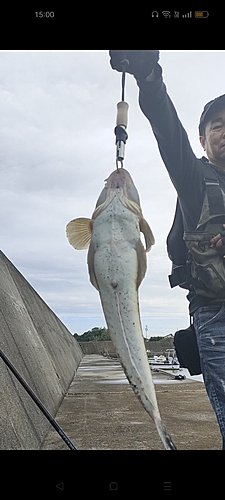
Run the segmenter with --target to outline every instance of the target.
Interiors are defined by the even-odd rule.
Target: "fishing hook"
[[[124,168],[123,167],[123,160],[121,159],[116,159],[116,167],[118,171],[119,169],[120,168]],[[120,166],[120,167],[119,166],[119,161],[121,165]]]

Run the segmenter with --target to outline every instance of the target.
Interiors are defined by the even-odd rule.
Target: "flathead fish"
[[[142,213],[138,192],[129,173],[121,167],[111,173],[99,197],[91,219],[85,218],[78,218],[69,222],[66,227],[66,231],[69,242],[75,249],[84,249],[89,247],[87,260],[91,284],[99,291],[103,311],[110,335],[126,375],[135,393],[141,401],[145,409],[154,420],[161,439],[166,449],[172,450],[176,448],[161,419],[143,337],[139,310],[138,289],[147,269],[146,254],[154,243],[154,236]],[[145,244],[145,249],[140,238],[140,232],[144,234]]]

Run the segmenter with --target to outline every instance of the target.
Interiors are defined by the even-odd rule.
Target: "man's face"
[[[225,169],[225,107],[213,114],[211,118],[207,123],[205,129],[205,137],[200,136],[200,141],[202,146],[206,152],[208,158],[210,162],[221,168]]]

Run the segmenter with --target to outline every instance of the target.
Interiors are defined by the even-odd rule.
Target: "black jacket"
[[[184,231],[191,231],[195,230],[201,213],[203,203],[205,186],[203,168],[203,161],[208,161],[203,157],[201,160],[196,157],[191,147],[187,134],[178,117],[177,113],[171,100],[167,93],[161,74],[159,70],[160,75],[156,81],[152,82],[137,82],[140,89],[139,98],[139,103],[142,111],[149,121],[158,144],[160,153],[177,193],[183,217]],[[198,297],[194,297],[193,294],[189,294],[188,298],[192,303],[190,310],[191,312],[199,306],[209,303],[209,299]],[[221,187],[225,192],[225,173],[214,165],[210,165],[215,171]],[[159,65],[157,69],[161,69]]]

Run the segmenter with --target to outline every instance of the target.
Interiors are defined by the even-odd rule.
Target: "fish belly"
[[[135,241],[140,238],[140,232],[137,231],[137,216],[131,213],[127,210],[130,214],[127,214],[127,225],[123,217],[123,228],[119,220],[119,213],[117,220],[114,213],[114,219],[109,228],[109,220],[105,213],[105,224],[101,221],[102,231],[105,225],[105,231],[101,232],[101,241],[95,249],[94,258],[94,269],[98,285],[102,305],[106,321],[110,334],[111,338],[119,356],[126,375],[134,390],[141,400],[148,412],[155,418],[159,415],[155,391],[144,342],[140,320],[137,286],[137,277],[138,267],[137,254],[135,248]],[[94,227],[93,232],[93,239],[95,240],[96,235]]]

